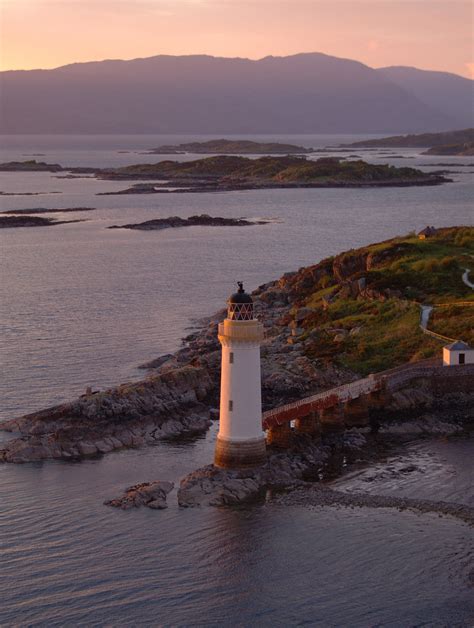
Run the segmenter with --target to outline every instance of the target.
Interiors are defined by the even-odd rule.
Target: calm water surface
[[[78,464],[54,463],[0,466],[0,625],[275,625],[368,626],[471,625],[474,621],[474,603],[469,582],[473,564],[472,529],[453,519],[383,510],[281,508],[271,503],[243,510],[178,510],[172,493],[168,511],[117,512],[101,504],[134,482],[153,479],[174,480],[212,459],[214,430],[205,438],[179,445],[166,442],[145,450],[120,452]],[[88,385],[100,387],[139,377],[136,365],[176,348],[193,321],[220,308],[238,278],[250,288],[332,254],[429,225],[472,224],[473,183],[467,158],[425,158],[405,150],[406,160],[375,153],[358,153],[373,161],[407,165],[453,162],[455,183],[438,187],[367,190],[296,190],[148,196],[96,196],[98,192],[127,188],[127,183],[61,179],[47,173],[3,173],[0,189],[21,195],[0,197],[1,209],[96,206],[95,213],[54,215],[60,219],[85,218],[85,222],[48,228],[11,229],[1,231],[2,279],[0,288],[2,376],[0,380],[1,418],[7,418],[73,397]],[[421,470],[401,479],[392,473],[396,460],[345,480],[347,487],[472,503],[473,449],[471,440],[419,444],[407,453],[407,460],[418,460]],[[161,158],[136,154],[154,146],[197,138],[143,137],[35,137],[3,137],[1,161],[29,158],[71,165],[122,165]],[[107,226],[173,215],[199,214],[274,218],[271,224],[240,229],[197,227],[159,232],[108,231]],[[358,138],[304,137],[274,138],[310,146],[320,146]],[[37,197],[24,192],[45,192]]]

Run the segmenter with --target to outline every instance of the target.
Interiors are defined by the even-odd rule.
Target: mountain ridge
[[[323,53],[301,53],[284,57],[268,56],[256,61],[239,57],[230,58],[205,55],[160,55],[129,60],[109,60],[70,64],[53,69],[40,70],[12,70],[0,73],[2,96],[2,113],[0,117],[0,133],[230,133],[237,134],[260,133],[365,133],[406,132],[450,129],[459,124],[451,108],[447,113],[432,103],[425,103],[419,95],[385,76],[390,69],[373,69],[358,61],[330,56]],[[465,78],[460,92],[473,83]]]

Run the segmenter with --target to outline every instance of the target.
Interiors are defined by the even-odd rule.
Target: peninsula
[[[428,148],[429,150],[422,154],[443,155],[459,155],[468,156],[474,154],[474,128],[467,128],[465,129],[446,132],[403,135],[360,141],[354,143],[342,145],[343,147],[352,148],[402,148],[406,147],[421,148]]]
[[[425,155],[464,156],[474,156],[474,141],[470,141],[468,142],[464,142],[452,144],[448,144],[439,146],[435,146],[421,153]]]
[[[198,154],[244,155],[251,154],[267,155],[276,154],[305,154],[313,152],[313,148],[307,148],[297,145],[274,142],[269,143],[244,140],[238,140],[219,139],[203,142],[193,142],[176,145],[164,145],[151,150],[148,154],[183,154],[187,153]]]
[[[423,240],[412,234],[340,254],[260,286],[252,295],[257,316],[265,325],[265,339],[262,345],[262,407],[267,410],[323,392],[370,374],[439,357],[444,342],[424,333],[420,326],[420,303],[441,304],[440,315],[433,318],[432,331],[472,343],[472,288],[464,282],[465,268],[471,268],[474,249],[474,227],[454,227],[435,230],[432,236]],[[226,314],[222,310],[206,321],[201,330],[188,336],[183,347],[174,354],[159,360],[144,381],[123,384],[103,391],[88,391],[76,400],[8,421],[0,428],[21,433],[0,448],[0,461],[15,462],[48,459],[75,459],[106,453],[118,448],[143,446],[169,436],[205,432],[210,424],[219,395],[220,351],[216,328]],[[472,393],[450,395],[448,390],[440,396],[417,380],[414,385],[408,383],[385,404],[377,419],[385,433],[458,433],[468,419]],[[301,461],[320,456],[301,442],[292,462],[287,465],[287,481],[295,464],[301,478]],[[345,442],[360,440],[360,435],[348,434]],[[430,411],[430,419],[420,419],[427,407]],[[473,372],[471,366],[466,365],[466,374]],[[290,458],[278,458],[282,463]]]
[[[27,227],[39,227],[50,226],[80,222],[83,221],[78,219],[76,220],[60,221],[40,216],[22,215],[4,216],[0,214],[0,229],[6,228]]]

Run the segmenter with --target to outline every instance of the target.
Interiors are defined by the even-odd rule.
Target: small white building
[[[474,350],[466,343],[462,341],[456,341],[451,344],[444,347],[443,350],[443,366],[450,366],[468,364],[474,364]]]

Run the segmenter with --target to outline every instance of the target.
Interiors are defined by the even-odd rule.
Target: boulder
[[[167,507],[166,499],[168,493],[170,493],[174,487],[173,482],[160,481],[137,484],[128,488],[121,497],[103,502],[106,505],[126,510],[145,506],[154,509],[163,509]]]

